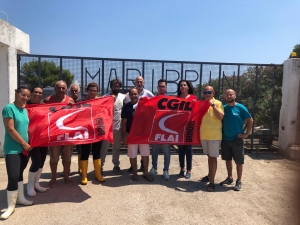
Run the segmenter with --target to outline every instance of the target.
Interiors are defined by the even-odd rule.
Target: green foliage
[[[294,58],[300,58],[300,44],[298,44],[294,46],[293,51],[294,52],[296,52],[297,56]],[[290,59],[291,57],[291,53],[289,57]]]
[[[42,61],[41,64],[41,83],[43,87],[49,86],[54,87],[55,83],[59,80],[60,69],[61,68],[54,63],[56,62],[50,61],[52,62],[46,61]],[[38,85],[38,61],[34,60],[29,62],[23,64],[23,65],[20,70],[21,75],[20,80],[21,78],[21,83],[25,84],[30,88],[34,87],[34,86]],[[74,75],[68,70],[62,70],[62,80],[64,80],[67,84],[68,87],[74,79]]]
[[[229,76],[220,81],[220,92],[223,93],[219,95],[218,91],[218,87],[219,79],[213,79],[208,83],[204,83],[201,87],[201,91],[203,91],[204,87],[208,85],[213,86],[216,92],[216,96],[220,96],[219,100],[226,104],[225,98],[223,94],[227,89],[234,89],[237,95],[237,99],[236,101],[246,106],[251,114],[254,118],[254,122],[255,126],[260,126],[269,127],[271,121],[274,121],[275,126],[279,124],[279,118],[281,103],[282,91],[282,87],[283,67],[261,67],[257,67],[257,72],[255,67],[248,67],[246,71],[241,75],[239,77],[235,76]],[[197,95],[200,90],[199,84],[196,88]],[[255,85],[256,75],[257,73],[257,86]]]

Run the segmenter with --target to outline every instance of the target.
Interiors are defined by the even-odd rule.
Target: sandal
[[[202,177],[199,181],[208,182],[209,182],[209,177],[207,176]]]
[[[139,181],[138,176],[136,176],[132,175],[131,178],[132,181],[138,181],[138,179]]]
[[[147,181],[152,182],[153,180],[153,178],[151,176],[147,175],[143,175],[143,179],[144,177]]]
[[[70,186],[75,184],[73,180],[70,179],[66,180],[65,179],[63,180],[66,185]]]
[[[207,186],[207,191],[211,192],[215,191],[215,185],[213,183],[209,183],[208,188]]]
[[[55,181],[51,180],[48,182],[48,187],[50,188],[54,188],[56,185],[56,179]]]

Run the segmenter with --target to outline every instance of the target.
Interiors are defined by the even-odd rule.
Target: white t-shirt
[[[139,96],[139,98],[144,97],[152,97],[154,96],[153,93],[146,89],[142,89],[144,90],[139,94],[138,98]],[[129,93],[126,93],[126,96],[124,102],[125,104],[131,101],[129,95]]]
[[[118,96],[115,98],[114,105],[114,111],[113,126],[113,130],[120,130],[121,128],[121,113],[123,106],[123,102],[125,98],[125,94],[119,93],[118,92]],[[106,94],[103,96],[108,96],[111,94]]]

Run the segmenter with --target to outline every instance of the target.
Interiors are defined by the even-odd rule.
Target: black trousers
[[[35,147],[37,148],[33,148],[30,152],[30,155],[32,163],[29,170],[31,172],[36,172],[41,168],[43,168],[44,164],[47,154],[48,148],[46,147]]]
[[[93,160],[100,159],[100,152],[102,144],[102,143],[100,140],[99,142],[95,142],[90,144],[85,144],[81,145],[81,156],[80,160],[88,160],[88,159],[90,152],[90,151],[92,147],[93,159]]]
[[[18,182],[23,181],[23,172],[27,165],[28,161],[28,157],[21,153],[19,154],[7,154],[5,157],[6,167],[7,171],[8,179],[7,191],[14,191],[18,190]]]

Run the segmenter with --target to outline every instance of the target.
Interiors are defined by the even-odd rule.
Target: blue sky
[[[30,35],[30,50],[32,54],[78,56],[139,59],[172,60],[207,62],[252,63],[281,63],[286,59],[295,45],[300,43],[300,22],[299,18],[300,6],[300,0],[254,0],[250,1],[240,0],[112,0],[88,0],[84,1],[74,0],[33,0],[29,1],[19,0],[1,0],[0,11],[5,11],[9,18],[9,23]],[[6,15],[0,12],[0,18],[6,20]]]

